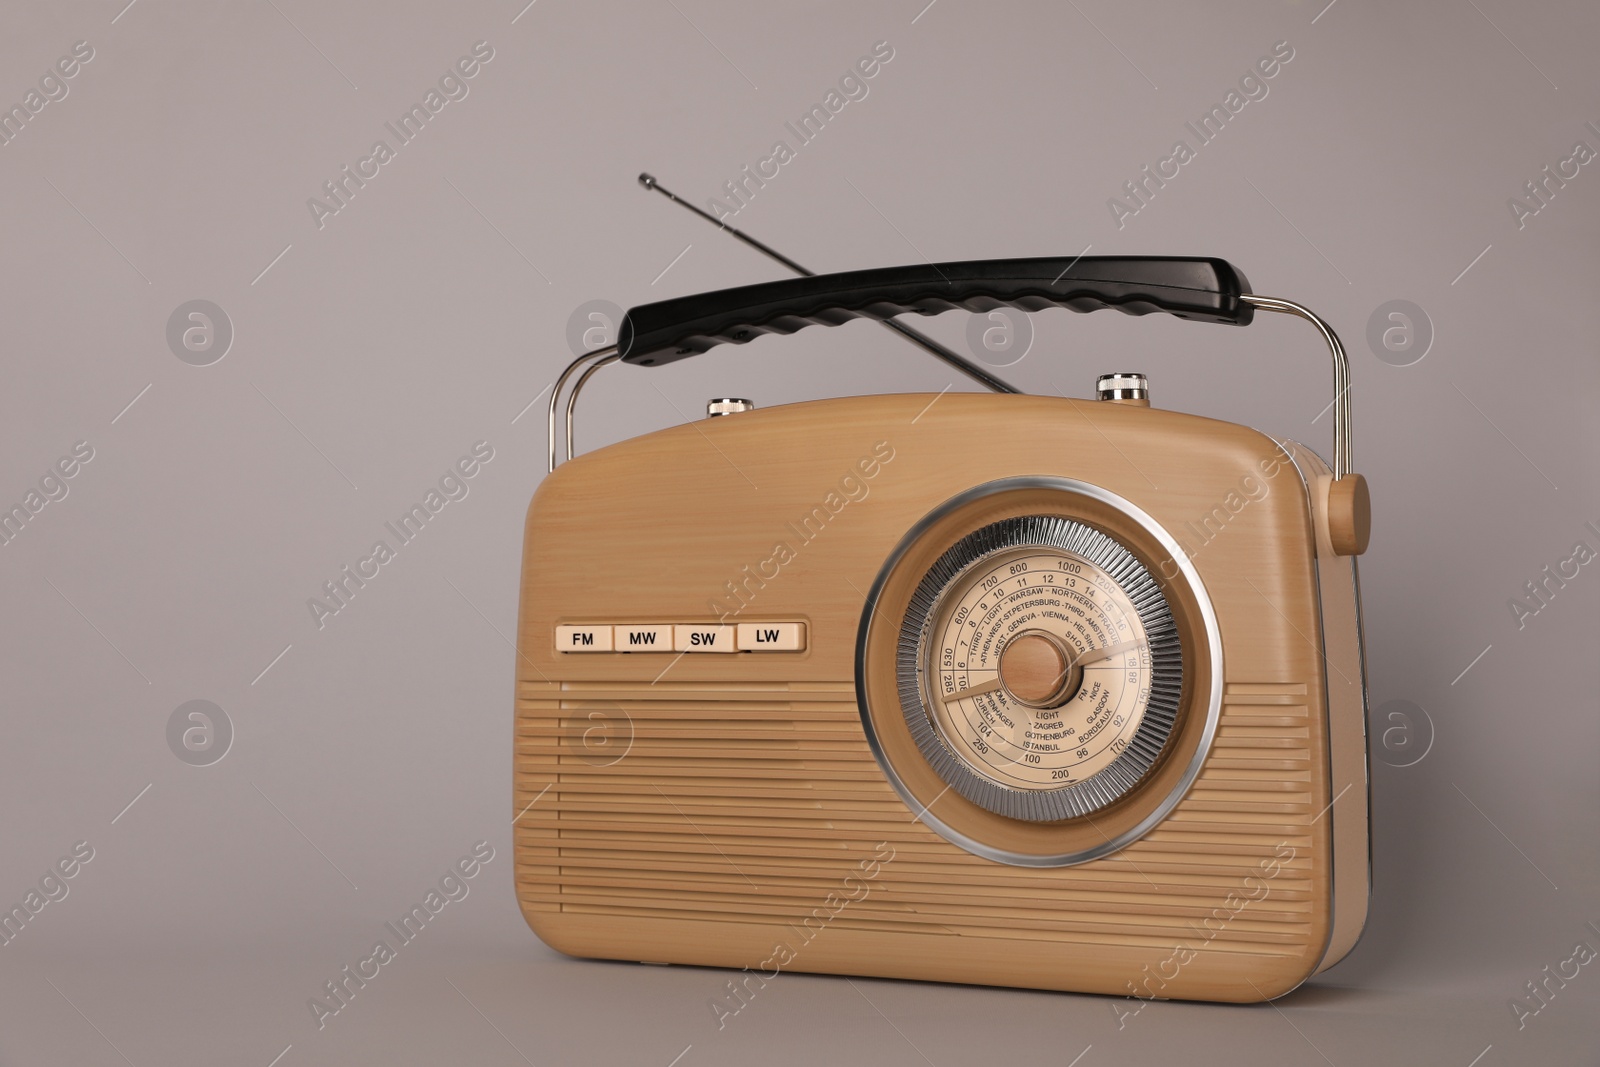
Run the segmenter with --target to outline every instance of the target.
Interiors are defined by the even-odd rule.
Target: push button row
[[[806,646],[806,624],[802,622],[742,622],[735,624],[558,625],[555,632],[556,650],[560,652],[703,652],[710,653],[803,651]]]

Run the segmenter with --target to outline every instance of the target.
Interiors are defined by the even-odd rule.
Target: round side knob
[[[1369,489],[1365,478],[1357,473],[1352,473],[1330,483],[1327,502],[1328,530],[1331,543],[1337,555],[1356,556],[1365,552],[1369,544],[1371,528],[1371,505]]]

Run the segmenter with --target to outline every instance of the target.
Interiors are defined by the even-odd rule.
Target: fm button
[[[560,625],[556,627],[556,646],[559,652],[609,652],[613,650],[613,627],[606,625],[598,626]]]

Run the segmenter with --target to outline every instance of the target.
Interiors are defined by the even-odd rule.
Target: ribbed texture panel
[[[1114,856],[1069,868],[1023,870],[966,854],[918,822],[886,781],[863,737],[852,684],[568,683],[523,683],[518,695],[515,801],[519,892],[529,910],[764,923],[800,921],[883,840],[896,849],[870,894],[833,920],[833,926],[1053,940],[1068,944],[1170,945],[1177,937],[1193,940],[1205,919],[1286,843],[1296,854],[1270,882],[1270,893],[1202,933],[1214,951],[1296,955],[1310,935],[1309,868],[1313,821],[1322,814],[1312,800],[1308,718],[1304,685],[1230,684],[1211,756],[1190,794],[1161,827]]]

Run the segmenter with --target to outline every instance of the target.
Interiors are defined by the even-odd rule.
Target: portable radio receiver
[[[742,968],[734,984],[748,990],[791,970],[1211,1001],[1271,1000],[1344,957],[1364,926],[1370,885],[1365,681],[1356,562],[1371,527],[1366,482],[1350,469],[1349,369],[1335,331],[1298,303],[1251,294],[1241,273],[1223,260],[1185,257],[1077,257],[942,263],[801,277],[636,306],[621,320],[616,344],[579,357],[550,396],[550,467],[527,512],[516,669],[514,768],[516,886],[526,921],[547,944],[573,956]],[[572,457],[574,404],[585,382],[613,362],[657,368],[719,345],[866,317],[923,342],[894,315],[1003,309],[1123,310],[1245,327],[1259,310],[1301,317],[1318,328],[1335,362],[1333,462],[1243,426],[1154,407],[1143,374],[1102,374],[1091,400],[1024,394],[933,342],[923,344],[994,391],[855,396],[762,408],[738,397],[711,400],[706,417]],[[563,411],[567,462],[555,463]]]

